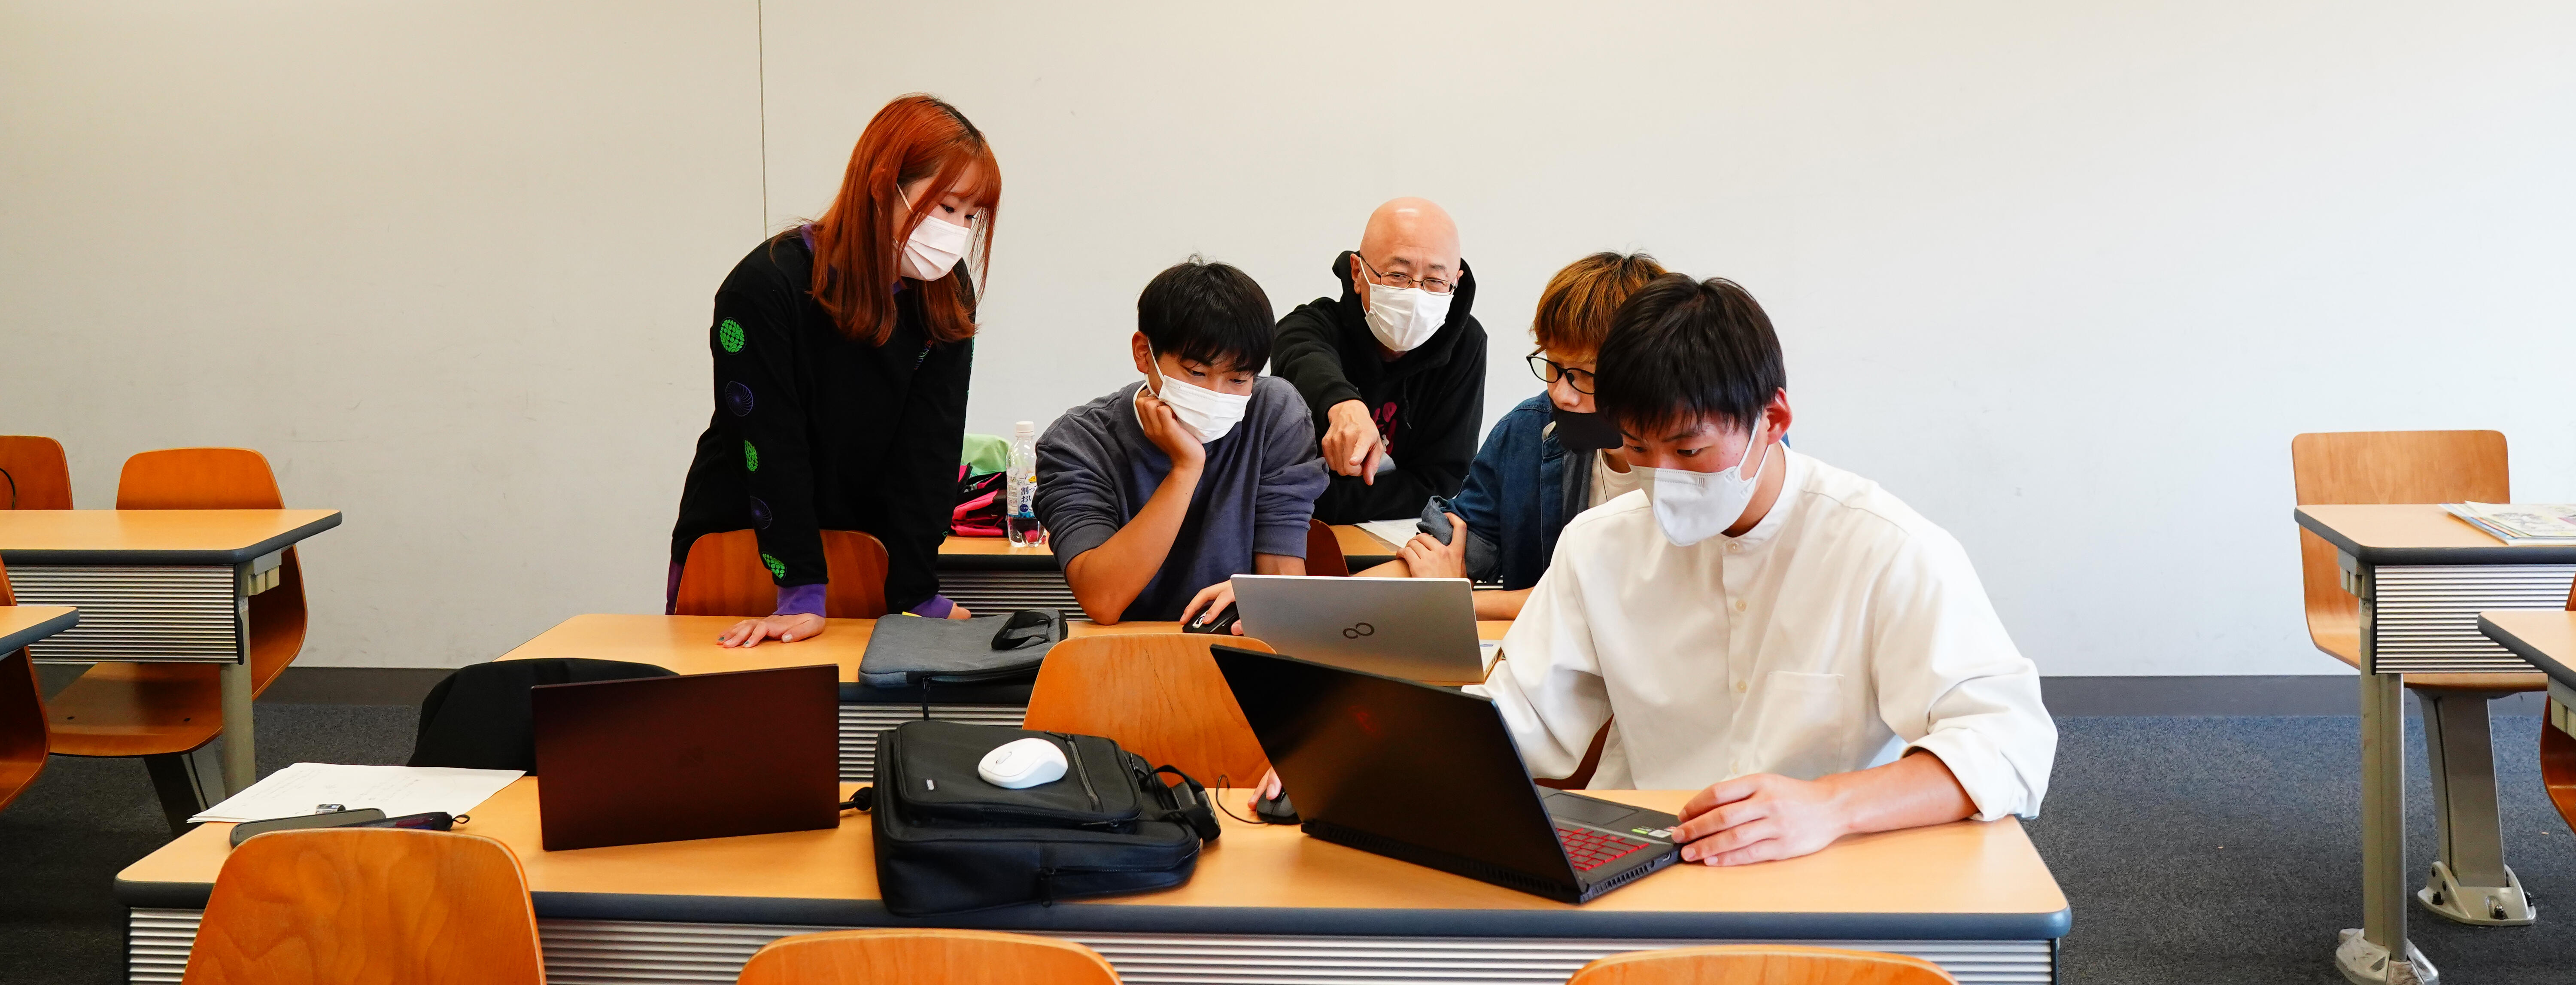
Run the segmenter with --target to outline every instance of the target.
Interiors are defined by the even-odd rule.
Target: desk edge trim
[[[619,920],[645,922],[819,926],[930,926],[1012,930],[1391,937],[1548,938],[2048,940],[2063,937],[2071,926],[2071,907],[2045,913],[1978,914],[1667,912],[1596,910],[1392,910],[1349,908],[1144,906],[1074,902],[925,917],[898,917],[873,900],[720,897],[535,891],[530,896],[539,919]],[[211,884],[118,880],[114,897],[127,908],[203,910],[210,895]]]
[[[15,566],[41,567],[52,566],[104,566],[115,567],[239,565],[291,546],[342,524],[342,513],[336,511],[249,546],[230,550],[64,550],[30,549],[0,550],[0,563]]]
[[[2482,546],[2435,548],[2375,548],[2362,546],[2324,521],[2309,514],[2304,506],[2294,507],[2294,517],[2299,527],[2319,536],[2340,551],[2369,566],[2456,565],[2546,565],[2576,563],[2576,546],[2536,545],[2511,545],[2498,541]],[[2451,521],[2493,542],[2491,535],[2451,516]],[[2312,505],[2371,505],[2367,504],[2307,504]]]
[[[2523,658],[2549,677],[2571,687],[2576,687],[2576,670],[2549,656],[2543,651],[2493,623],[2482,611],[2477,618],[2477,627],[2481,633],[2507,650]]]
[[[77,607],[64,607],[69,610],[45,621],[4,637],[0,637],[0,655],[4,655],[69,629],[79,623],[79,611]]]

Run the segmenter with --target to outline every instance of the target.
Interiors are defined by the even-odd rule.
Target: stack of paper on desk
[[[1414,535],[1419,532],[1417,519],[1409,519],[1368,521],[1356,525],[1389,544],[1399,548],[1411,540]]]
[[[349,809],[377,808],[389,818],[434,811],[463,815],[524,774],[520,771],[434,767],[362,766],[297,762],[190,818],[189,822],[239,822],[312,814],[320,804],[337,804]]]
[[[2447,511],[2510,545],[2576,545],[2576,504],[2494,504],[2466,502],[2443,505]]]

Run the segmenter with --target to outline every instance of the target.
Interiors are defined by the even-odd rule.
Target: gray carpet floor
[[[2064,943],[2065,981],[2076,983],[2339,983],[2329,958],[2337,929],[2359,923],[2356,719],[2332,717],[2231,718],[2066,718],[2046,812],[2030,829],[2073,904],[2074,927]],[[31,790],[0,816],[0,982],[112,983],[122,981],[123,914],[108,890],[114,873],[168,838],[139,762],[57,758]],[[2576,982],[2576,914],[2549,904],[2576,898],[2576,841],[2542,795],[2536,762],[2537,718],[2501,717],[2494,726],[2508,859],[2542,906],[2542,922],[2534,928],[2470,929],[2412,912],[2414,938],[2453,984]],[[415,713],[392,707],[262,704],[262,774],[298,760],[391,764],[407,756]],[[2419,733],[2411,733],[2410,858],[2421,867],[2435,850]]]

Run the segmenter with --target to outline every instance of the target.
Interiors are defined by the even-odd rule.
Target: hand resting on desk
[[[822,616],[811,614],[789,614],[742,620],[718,636],[719,645],[728,648],[742,648],[755,647],[764,640],[774,638],[784,642],[793,642],[819,635],[824,631],[826,621]]]
[[[1684,822],[1673,831],[1683,861],[1719,865],[1735,865],[1812,855],[1847,834],[1893,830],[1961,820],[1976,813],[1973,802],[1940,757],[1916,749],[1892,764],[1805,781],[1777,774],[1751,774],[1720,782],[1695,795],[1679,812]]]

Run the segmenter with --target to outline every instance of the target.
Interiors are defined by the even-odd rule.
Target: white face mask
[[[1367,300],[1366,322],[1375,337],[1386,347],[1399,353],[1410,351],[1428,341],[1444,324],[1448,315],[1453,295],[1432,293],[1420,288],[1397,288],[1361,281]]]
[[[1173,409],[1180,424],[1196,436],[1202,444],[1210,443],[1227,435],[1243,419],[1251,396],[1226,394],[1163,376],[1157,370],[1148,377],[1153,381],[1150,391]],[[1158,367],[1158,358],[1149,351],[1150,365]],[[1140,429],[1143,425],[1139,408],[1138,417]]]
[[[921,222],[915,225],[903,248],[898,265],[902,275],[925,281],[936,280],[947,276],[966,253],[973,233],[967,226],[949,222],[932,215],[924,215]],[[898,188],[898,195],[910,209],[911,204]]]
[[[1684,470],[1638,466],[1641,485],[1651,503],[1658,525],[1670,544],[1685,548],[1724,532],[1740,520],[1757,493],[1761,472],[1767,465],[1767,444],[1757,445],[1762,428],[1757,424],[1747,440],[1744,458],[1737,466],[1706,473]],[[1749,477],[1740,475],[1744,466],[1750,462],[1756,471]]]

